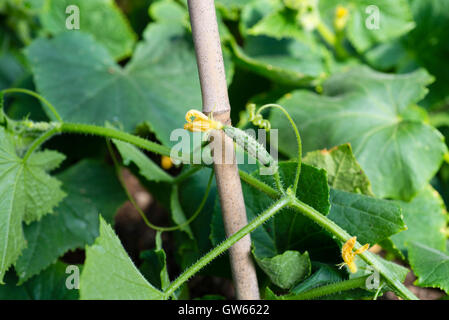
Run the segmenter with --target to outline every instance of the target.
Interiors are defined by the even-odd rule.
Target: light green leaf
[[[360,193],[371,196],[373,195],[370,182],[368,178],[365,174],[352,153],[352,149],[350,144],[345,144],[333,148],[329,150],[326,149],[307,153],[303,159],[304,163],[326,170],[328,177],[328,183],[332,188],[344,191],[356,193]]]
[[[79,31],[91,34],[100,43],[106,47],[111,55],[117,60],[130,56],[137,38],[125,16],[117,6],[113,0],[46,0],[46,4],[40,16],[43,28],[47,32],[54,35],[67,31],[66,20],[71,25],[72,21],[70,15],[74,12],[66,13],[66,8],[72,5],[76,5],[79,9],[80,27]],[[77,30],[71,30],[71,32],[77,32]]]
[[[445,251],[446,245],[446,236],[444,231],[446,226],[447,214],[443,201],[437,191],[429,185],[409,202],[395,201],[402,209],[404,220],[407,226],[407,230],[393,236],[391,239],[396,247],[401,251],[406,252],[408,247],[411,242],[417,242],[421,244],[437,250]]]
[[[297,251],[288,250],[282,254],[269,258],[256,258],[256,261],[259,266],[269,277],[273,283],[281,288],[286,289],[291,288],[302,280],[310,275],[311,269],[311,263],[307,252],[301,254]]]
[[[85,264],[80,281],[80,298],[84,300],[102,299],[107,300],[160,300],[164,299],[164,294],[149,283],[145,279],[135,266],[127,254],[113,230],[100,215],[100,235],[92,246],[87,247]]]
[[[332,29],[335,16],[335,10],[337,5],[342,6],[349,10],[349,19],[346,26],[346,32],[347,36],[350,41],[358,51],[362,52],[368,49],[377,43],[381,43],[398,37],[405,34],[415,26],[407,0],[397,0],[393,1],[387,0],[341,0],[337,1],[319,1],[319,9],[321,14]],[[378,23],[375,22],[376,17],[372,10],[378,10]],[[370,11],[369,6],[373,6]]]
[[[139,173],[144,177],[150,181],[157,181],[170,182],[174,179],[156,164],[147,156],[140,150],[136,147],[128,143],[116,140],[113,141],[121,155],[124,163],[127,167],[133,162],[139,169]]]
[[[30,223],[40,219],[46,214],[53,212],[53,208],[67,195],[60,188],[61,184],[58,180],[48,175],[45,170],[57,167],[65,156],[53,151],[48,151],[41,153],[35,152],[25,161],[16,154],[14,137],[5,131],[4,128],[0,128],[0,284],[6,271],[17,259],[26,245],[22,227],[22,222]],[[47,158],[49,165],[45,162]]]
[[[108,221],[112,222],[115,214],[120,205],[125,202],[126,197],[116,177],[113,169],[99,162],[91,160],[83,160],[56,176],[63,184],[63,189],[68,195],[55,210],[54,214],[45,216],[39,221],[24,227],[25,237],[30,245],[25,249],[17,261],[15,268],[21,282],[27,281],[32,276],[44,269],[69,250],[80,248],[92,244],[98,236],[98,217],[99,211]]]
[[[300,130],[303,141],[303,151],[308,151],[326,148],[350,142],[356,158],[364,170],[372,184],[374,194],[382,198],[387,197],[398,199],[410,199],[425,186],[438,169],[447,150],[443,137],[437,130],[417,119],[416,112],[411,112],[411,107],[427,93],[425,86],[432,78],[423,70],[401,75],[390,75],[376,72],[364,67],[352,69],[348,72],[334,75],[324,83],[324,95],[318,95],[308,91],[295,91],[278,102],[288,110]],[[292,157],[295,156],[292,145],[295,140],[293,130],[279,130],[279,149]],[[289,125],[280,113],[274,112],[269,116],[273,128],[285,128]]]
[[[156,21],[163,21],[183,23],[188,23],[189,19],[187,10],[177,2],[173,0],[164,0],[158,1],[153,3],[149,8],[149,13],[152,19]]]
[[[426,287],[440,288],[449,294],[449,255],[445,252],[435,249],[419,243],[415,242],[409,244],[408,248],[410,264],[415,274],[418,278],[415,283],[419,286]]]

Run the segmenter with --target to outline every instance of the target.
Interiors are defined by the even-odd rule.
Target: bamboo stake
[[[188,0],[188,4],[193,37],[195,48],[202,93],[203,113],[213,113],[214,119],[230,125],[230,109],[225,72],[216,16],[214,0]],[[216,131],[211,133],[214,143],[214,166],[224,223],[227,236],[229,237],[247,224],[246,210],[242,190],[241,183],[235,158],[233,141],[221,132]],[[251,239],[249,234],[230,248],[230,257],[234,283],[238,300],[256,300],[260,299],[257,279],[254,264],[251,258]]]

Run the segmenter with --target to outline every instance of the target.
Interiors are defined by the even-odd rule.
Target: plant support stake
[[[230,125],[230,109],[225,72],[214,2],[213,0],[188,0],[188,5],[196,54],[202,93],[203,112],[207,114],[212,112],[215,119],[226,125]],[[214,161],[215,173],[225,228],[228,237],[247,225],[246,211],[238,169],[235,158],[233,141],[221,131],[213,131],[211,135],[214,145]],[[254,264],[251,255],[251,239],[249,234],[229,248],[233,277],[237,298],[241,300],[260,300],[257,278]]]

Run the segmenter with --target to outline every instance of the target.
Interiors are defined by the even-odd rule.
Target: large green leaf
[[[93,37],[80,33],[64,33],[50,40],[46,39],[38,39],[27,49],[27,55],[32,65],[38,90],[53,103],[64,120],[104,125],[105,121],[115,122],[120,121],[127,130],[133,130],[138,123],[147,122],[163,144],[170,144],[170,134],[173,129],[182,128],[186,111],[191,108],[201,106],[200,90],[193,46],[182,26],[166,24],[151,24],[145,32],[145,40],[139,44],[131,61],[123,68],[116,64],[104,47],[94,41]],[[60,70],[64,70],[64,77],[61,76]],[[63,86],[65,90],[59,90]]]
[[[357,50],[362,52],[371,47],[377,43],[384,42],[398,37],[408,32],[415,26],[407,0],[397,0],[393,1],[387,0],[349,0],[329,1],[323,0],[319,2],[319,10],[326,22],[332,27],[335,16],[335,12],[337,5],[342,6],[348,9],[349,19],[347,23],[346,30],[347,37]],[[369,6],[374,6],[378,9],[379,15],[379,28],[367,27],[373,25],[370,15]]]
[[[149,283],[145,279],[132,262],[112,228],[111,228],[100,215],[100,235],[97,239],[94,244],[86,249],[86,260],[84,268],[81,275],[80,284],[80,298],[84,300],[100,299],[111,300],[160,300],[164,298],[164,294]]]
[[[393,236],[391,239],[396,247],[403,252],[407,251],[408,245],[414,241],[434,249],[444,251],[446,247],[446,239],[445,230],[447,214],[443,201],[437,191],[430,186],[428,186],[409,202],[399,201],[396,202],[402,209],[404,220],[407,226],[407,230]]]
[[[67,289],[66,282],[69,275],[66,271],[68,265],[59,261],[46,269],[40,274],[34,277],[25,283],[17,287],[17,279],[12,272],[7,272],[5,279],[6,284],[0,287],[0,300],[77,300],[79,295],[77,289]]]
[[[346,144],[329,149],[320,150],[307,153],[303,159],[304,163],[320,168],[325,169],[327,172],[329,185],[333,188],[336,189],[349,192],[360,193],[367,195],[373,195],[370,182],[355,158],[353,154],[350,144]]]
[[[64,159],[63,155],[54,151],[35,152],[25,161],[17,154],[14,137],[5,131],[4,128],[0,128],[0,283],[2,283],[4,274],[11,264],[15,263],[22,251],[26,246],[26,241],[23,233],[22,222],[30,223],[40,219],[46,214],[53,212],[53,208],[67,195],[61,189],[60,181],[48,175],[46,171],[57,168]]]
[[[24,227],[25,236],[29,244],[17,261],[16,270],[22,283],[51,264],[59,257],[69,250],[80,248],[92,244],[98,235],[98,214],[100,213],[111,223],[117,210],[126,199],[123,191],[115,176],[114,170],[97,161],[89,160],[84,160],[56,176],[63,184],[63,189],[68,195],[55,210],[54,214],[45,216],[39,221]]]
[[[424,96],[427,91],[425,87],[432,78],[423,70],[401,75],[390,75],[379,73],[363,67],[333,76],[324,83],[324,95],[318,95],[308,91],[296,91],[280,100],[279,104],[283,105],[291,115],[301,132],[304,151],[327,148],[349,142],[353,148],[355,157],[364,169],[372,185],[374,193],[380,197],[389,197],[399,199],[410,199],[425,186],[438,169],[442,161],[443,156],[447,149],[442,135],[435,129],[419,120],[419,115],[412,106]],[[282,129],[279,133],[279,149],[294,158],[292,144],[295,139],[292,130]],[[290,125],[279,112],[273,112],[270,117],[273,128],[286,128]]]
[[[116,60],[130,56],[137,38],[124,15],[113,0],[46,0],[46,4],[40,16],[44,31],[54,35],[67,31],[66,22],[70,15],[66,13],[66,8],[72,5],[76,5],[79,9],[80,21],[80,31],[87,33],[92,34],[97,41],[105,46]],[[77,32],[75,29],[70,32]]]
[[[65,121],[92,123],[102,125],[108,120],[112,123],[121,122],[126,130],[133,130],[138,123],[147,122],[162,144],[170,145],[170,134],[174,129],[181,128],[185,120],[185,113],[192,108],[200,108],[201,98],[195,55],[191,37],[181,25],[170,23],[156,23],[149,25],[144,34],[144,40],[140,42],[130,62],[123,68],[116,64],[104,47],[94,41],[92,37],[79,33],[64,33],[50,40],[46,39],[36,40],[26,51],[32,67],[38,90],[52,102]],[[227,74],[233,71],[230,64],[226,63]],[[63,78],[60,73],[62,69],[66,70]],[[60,91],[62,85],[66,90]]]
[[[417,285],[425,287],[430,287],[439,288],[449,293],[449,255],[445,252],[435,249],[419,243],[413,242],[408,246],[409,256],[409,260],[413,270],[418,278],[416,282]]]

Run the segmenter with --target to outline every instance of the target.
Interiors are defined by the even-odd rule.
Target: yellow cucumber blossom
[[[335,14],[334,24],[336,29],[339,30],[343,30],[345,27],[347,23],[349,16],[349,10],[346,8],[340,5],[338,5],[336,9]]]
[[[224,127],[221,123],[210,118],[201,112],[197,110],[191,109],[186,114],[186,120],[188,122],[184,125],[184,129],[193,132],[206,132],[215,129],[221,129]]]
[[[357,267],[355,263],[355,259],[356,255],[360,254],[367,250],[369,248],[369,244],[366,244],[360,248],[355,251],[353,251],[357,238],[356,236],[355,236],[351,238],[343,245],[341,254],[344,261],[344,263],[340,264],[340,268],[346,265],[347,265],[351,273],[356,273],[357,271]]]

